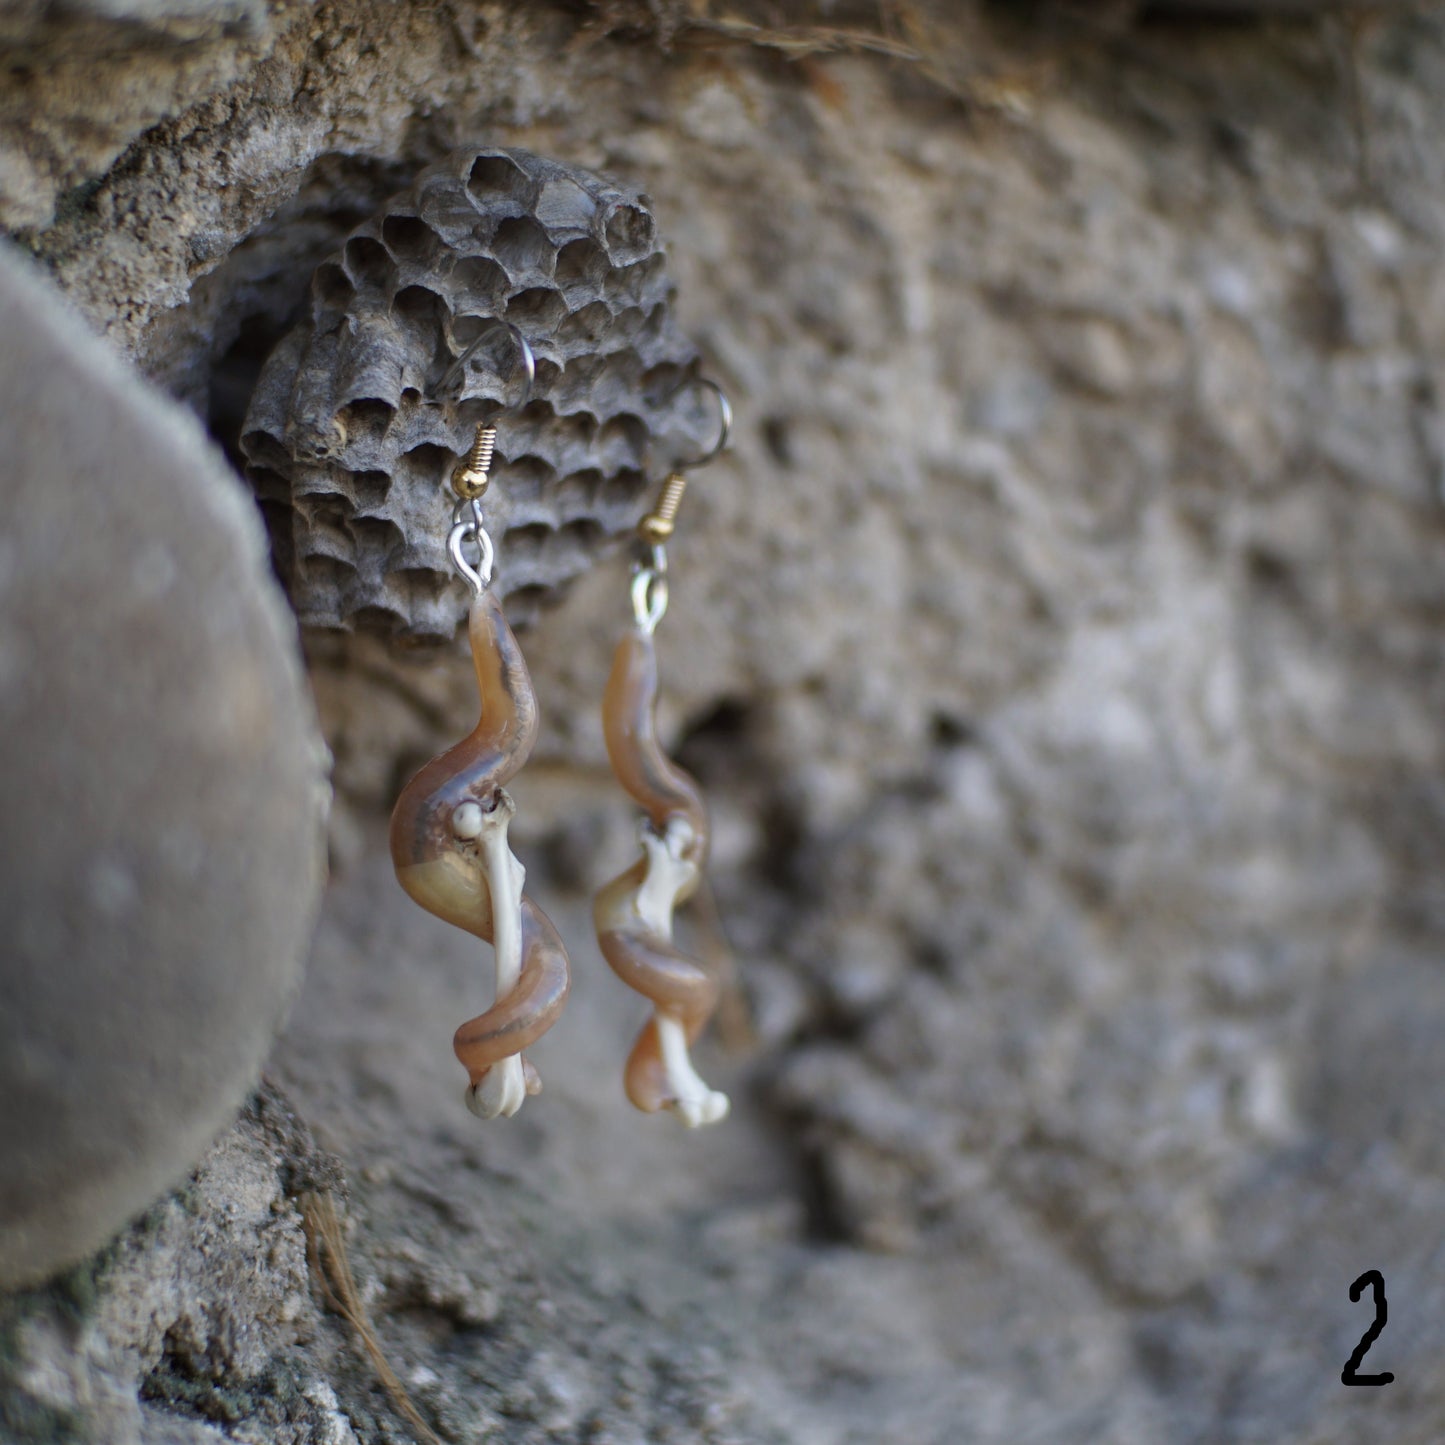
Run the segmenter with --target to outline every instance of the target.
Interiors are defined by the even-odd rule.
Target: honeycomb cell
[[[591,302],[566,316],[557,327],[556,338],[568,346],[600,348],[606,342],[610,342],[614,318],[611,311],[603,302]]]
[[[291,478],[291,493],[292,501],[300,512],[307,514],[309,499],[318,497],[324,501],[339,496],[344,503],[348,501],[346,493],[338,490],[334,473],[328,468],[310,465],[296,467]]]
[[[478,154],[468,169],[466,188],[482,213],[496,209],[499,198],[517,201],[524,210],[532,208],[532,199],[538,188],[521,162],[522,152],[491,151]]]
[[[540,396],[555,396],[566,390],[563,381],[564,365],[560,362],[539,354],[536,359],[536,371],[534,393]]]
[[[399,407],[404,380],[399,364],[395,320],[382,317],[366,317],[358,320],[338,349],[335,361],[335,396],[342,406],[361,401],[370,401],[394,411]]]
[[[376,398],[358,398],[345,404],[337,414],[338,419],[343,425],[348,446],[353,446],[361,439],[379,439],[385,436],[396,410],[384,400]]]
[[[623,268],[617,276],[613,294],[621,305],[650,306],[658,299],[658,282],[664,266],[659,264],[660,258],[655,255]]]
[[[345,593],[355,575],[355,566],[345,559],[314,551],[300,565],[304,568],[306,577],[312,585],[329,593]],[[303,614],[301,621],[307,621]]]
[[[397,261],[424,264],[432,260],[442,248],[441,238],[420,219],[414,216],[391,215],[382,222],[382,238],[386,248]]]
[[[502,221],[497,227],[493,240],[493,253],[515,284],[526,284],[551,276],[555,268],[555,250],[544,228],[532,219],[522,216]]]
[[[468,256],[459,259],[452,268],[451,279],[454,290],[455,309],[459,313],[494,316],[509,287],[508,277],[504,269],[493,260],[480,256]]]
[[[563,523],[545,545],[548,549],[570,554],[580,562],[600,544],[603,538],[602,530],[595,518],[581,517]]]
[[[544,181],[538,192],[534,210],[537,220],[554,237],[560,239],[560,233],[589,230],[597,213],[596,201],[587,189],[570,177],[554,176]]]
[[[358,288],[382,286],[394,270],[394,261],[384,245],[373,237],[362,235],[354,236],[347,242],[343,252],[344,260],[342,264],[353,285]]]
[[[391,521],[384,518],[353,516],[348,525],[359,551],[374,556],[389,554],[402,545],[403,539],[399,528]]]
[[[313,298],[321,306],[334,309],[343,307],[350,301],[355,289],[354,285],[341,264],[330,260],[319,266],[313,276],[312,286]]]
[[[403,456],[423,446],[434,447],[443,454],[448,468],[455,459],[454,427],[451,419],[443,416],[441,408],[404,398],[388,436],[388,442],[394,442],[398,456]]]
[[[522,503],[542,508],[554,507],[557,487],[555,467],[546,459],[534,454],[520,454],[514,459],[500,458],[497,464],[496,476],[499,487],[505,487],[509,507]],[[548,496],[549,483],[554,495]]]
[[[354,614],[356,627],[360,630],[388,633],[394,632],[404,619],[404,614],[398,609],[378,603],[359,606]]]
[[[673,398],[683,385],[687,375],[684,368],[669,360],[663,360],[654,364],[649,364],[639,380],[639,386],[644,395],[656,398]]]
[[[610,513],[631,511],[644,490],[645,484],[644,474],[638,470],[621,470],[605,478],[598,490],[598,511],[604,516]]]
[[[641,417],[624,414],[611,417],[602,427],[596,449],[604,469],[608,471],[620,469],[630,457],[634,456],[645,447],[648,435],[646,424]]]
[[[399,465],[412,482],[440,485],[455,459],[445,448],[434,443],[422,442],[403,453],[399,459]]]
[[[504,313],[506,320],[517,326],[527,336],[540,336],[552,334],[567,312],[566,302],[556,291],[540,287],[534,287],[513,295],[506,305]]]
[[[423,174],[414,190],[417,214],[448,246],[465,255],[478,244],[483,218],[477,206],[455,175],[443,167],[433,167]]]
[[[564,526],[581,519],[594,520],[597,509],[597,497],[602,481],[601,469],[587,469],[567,476],[558,487],[556,497],[557,512]]]
[[[250,461],[251,480],[259,495],[282,497],[290,495],[291,458],[278,440],[266,432],[252,429],[241,438],[240,445]]]
[[[616,313],[609,338],[619,350],[628,349],[647,323],[647,313],[639,306],[628,306]]]
[[[377,470],[354,472],[354,499],[358,509],[368,513],[381,506],[385,501],[391,485],[391,476],[388,472]]]
[[[435,290],[419,284],[410,284],[397,291],[392,302],[392,315],[402,323],[427,334],[439,337],[443,334],[450,311],[443,297]]]
[[[605,223],[606,244],[614,265],[628,265],[650,255],[656,245],[656,228],[652,217],[641,205],[622,203],[614,207]]]
[[[571,292],[584,291],[594,296],[600,279],[609,266],[607,254],[595,241],[587,238],[580,238],[563,245],[557,255],[554,276],[557,286],[571,299]]]

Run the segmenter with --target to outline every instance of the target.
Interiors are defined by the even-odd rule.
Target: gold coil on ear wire
[[[717,440],[709,451],[693,459],[677,463],[663,484],[655,506],[639,523],[638,534],[645,545],[660,548],[673,534],[676,518],[687,484],[685,473],[705,465],[716,457],[726,448],[732,430],[732,410],[727,395],[717,383],[705,378],[695,378],[690,382],[684,382],[673,395],[691,385],[712,392],[716,398],[719,412],[719,431]]]
[[[478,424],[474,442],[465,457],[460,460],[451,475],[452,490],[461,500],[468,501],[480,498],[489,486],[489,472],[493,457],[497,430],[494,424]]]
[[[674,531],[675,521],[687,484],[686,476],[679,471],[671,474],[664,483],[654,509],[641,520],[638,529],[641,539],[650,545],[657,545],[666,541]]]

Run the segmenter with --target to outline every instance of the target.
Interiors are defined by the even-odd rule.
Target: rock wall
[[[191,101],[199,41],[153,53],[161,118],[103,158],[57,139],[9,214],[96,327],[233,442],[261,358],[295,313],[312,266],[410,175],[461,141],[522,146],[615,175],[651,195],[679,290],[679,319],[739,408],[736,449],[689,494],[662,643],[669,728],[720,815],[716,886],[753,1006],[758,1047],[739,1071],[745,1107],[716,1168],[630,1196],[586,1144],[601,1116],[623,1174],[680,1167],[654,1133],[636,1144],[579,1063],[551,1116],[510,1136],[428,1146],[409,1135],[441,1102],[378,1061],[416,1058],[402,1032],[433,1027],[407,1000],[450,946],[388,902],[377,825],[404,766],[469,723],[466,668],[408,664],[372,638],[311,638],[312,678],[336,762],[338,879],[283,1070],[308,1116],[324,1115],[358,1161],[396,1146],[418,1174],[459,1152],[504,1194],[530,1168],[632,1268],[646,1252],[608,1233],[685,1209],[657,1235],[683,1251],[707,1220],[706,1267],[734,1273],[717,1348],[797,1439],[1355,1438],[1372,1411],[1397,1439],[1430,1439],[1445,1307],[1429,1224],[1444,1201],[1431,1103],[1439,1084],[1442,692],[1445,293],[1436,263],[1445,234],[1445,28],[1432,10],[1258,23],[1157,10],[894,6],[778,28],[749,9],[357,4],[273,7],[244,41],[211,41],[235,75]],[[547,729],[522,799],[531,867],[562,901],[615,872],[626,814],[605,789],[596,705],[626,586],[613,565],[582,579],[525,637]],[[1390,1389],[1345,1391],[1338,1371],[1367,1321],[1345,1292],[1367,1266],[1391,1283]],[[378,1218],[406,1192],[392,1173],[373,1185]],[[590,1438],[575,1418],[535,1438]]]

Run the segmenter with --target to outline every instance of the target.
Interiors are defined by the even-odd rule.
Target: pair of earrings
[[[471,734],[424,766],[401,793],[393,811],[389,841],[398,881],[420,906],[493,945],[497,988],[492,1006],[456,1030],[453,1050],[468,1073],[467,1106],[482,1119],[513,1115],[542,1083],[524,1052],[559,1019],[571,985],[567,953],[554,925],[522,891],[526,872],[511,852],[507,835],[516,808],[505,786],[525,763],[535,743],[539,716],[526,664],[493,589],[494,545],[485,529],[483,510],[497,428],[479,423],[474,442],[450,475],[455,501],[447,546],[452,565],[473,591],[467,631],[481,698],[481,719]],[[729,401],[716,383],[701,382],[719,400],[720,436],[710,453],[672,471],[641,527],[631,589],[634,623],[617,647],[603,702],[604,735],[610,760],[621,785],[643,809],[641,858],[595,895],[594,918],[600,949],[617,976],[653,1004],[624,1069],[626,1095],[642,1111],[672,1110],[689,1128],[718,1121],[729,1111],[727,1096],[708,1087],[691,1063],[690,1050],[717,1006],[719,987],[714,975],[672,943],[673,913],[701,883],[709,839],[708,814],[698,783],[664,754],[655,729],[658,671],[653,636],[669,602],[666,542],[672,533],[688,470],[712,460],[726,446],[732,423]],[[505,324],[518,350],[526,385],[520,407],[529,401],[536,370],[531,347],[511,323]],[[466,349],[442,378],[441,388],[462,375],[481,338]]]

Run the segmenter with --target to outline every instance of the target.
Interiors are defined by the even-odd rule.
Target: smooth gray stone
[[[320,887],[325,759],[301,671],[294,625],[267,571],[260,526],[249,501],[189,415],[151,393],[74,318],[13,250],[0,252],[0,427],[6,442],[0,492],[0,1000],[0,1286],[35,1281],[93,1251],[183,1174],[227,1121],[257,1073],[297,984]]]

